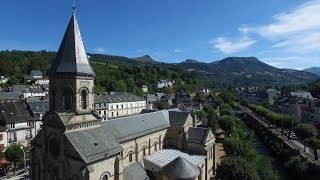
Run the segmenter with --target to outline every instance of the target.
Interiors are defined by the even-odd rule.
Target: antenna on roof
[[[76,5],[75,1],[77,0],[73,0],[73,14],[75,14]]]

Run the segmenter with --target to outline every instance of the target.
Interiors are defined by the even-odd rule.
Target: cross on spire
[[[76,4],[76,0],[73,0],[73,12],[75,15]]]

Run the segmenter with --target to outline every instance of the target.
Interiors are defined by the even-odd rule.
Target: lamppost
[[[21,145],[20,148],[23,152],[24,158],[24,180],[26,177],[26,155],[23,147]]]

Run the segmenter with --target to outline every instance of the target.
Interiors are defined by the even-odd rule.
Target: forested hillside
[[[95,83],[95,91],[112,91],[131,92],[138,95],[142,95],[141,85],[147,85],[152,92],[155,92],[153,85],[158,81],[162,79],[171,80],[175,80],[175,88],[171,89],[167,88],[162,89],[161,91],[168,92],[172,92],[180,89],[184,89],[191,92],[195,92],[204,86],[206,82],[201,80],[195,73],[186,71],[178,68],[163,68],[157,65],[147,65],[137,62],[133,63],[131,59],[125,57],[115,56],[96,55],[90,54],[90,60],[91,64],[96,74]],[[23,83],[23,74],[28,74],[31,70],[36,69],[40,70],[46,75],[52,61],[55,57],[56,52],[51,52],[41,51],[37,52],[27,51],[0,51],[0,74],[11,78],[10,79],[9,84]]]

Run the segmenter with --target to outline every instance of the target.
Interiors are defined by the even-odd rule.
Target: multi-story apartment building
[[[302,110],[302,120],[305,122],[311,123],[313,124],[320,125],[320,102],[312,103],[314,102],[310,103],[309,102],[308,106],[304,107]]]
[[[26,103],[27,102],[6,102],[0,103],[0,126],[2,130],[0,137],[2,136],[2,140],[0,140],[0,144],[3,144],[2,150],[3,150],[12,143],[18,143],[24,145],[28,145],[30,141],[37,133],[40,128],[40,120],[35,120],[30,112]]]
[[[144,98],[136,96],[132,94],[128,93],[122,93],[114,92],[106,93],[108,92],[104,93],[99,93],[94,96],[95,107],[98,112],[103,119],[104,120],[120,117],[134,115],[134,114],[138,114],[144,109],[146,109],[146,101]]]

